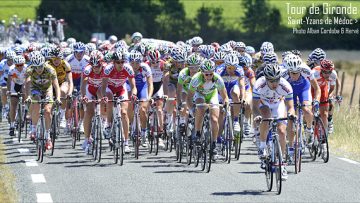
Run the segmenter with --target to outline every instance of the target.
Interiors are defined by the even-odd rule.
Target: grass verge
[[[360,135],[359,130],[360,118],[360,114],[359,107],[351,107],[343,105],[337,113],[335,110],[334,121],[334,128],[335,132],[329,137],[330,151],[335,154],[339,156],[355,160],[360,162]]]
[[[12,173],[10,167],[5,164],[6,162],[6,158],[4,154],[5,150],[5,146],[4,146],[2,137],[0,137],[0,202],[5,202],[10,203],[17,202],[17,196],[15,188],[15,175]]]

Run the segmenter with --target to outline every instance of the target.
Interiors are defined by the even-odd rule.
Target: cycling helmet
[[[136,51],[132,52],[131,51],[129,55],[129,59],[131,62],[135,62],[139,63],[142,62],[143,57],[141,53]]]
[[[287,59],[285,63],[284,64],[285,68],[286,68],[291,72],[299,73],[301,70],[300,65],[301,67],[302,62],[301,58],[297,55],[291,54],[287,56]]]
[[[103,54],[104,56],[104,61],[108,63],[109,62],[111,61],[113,56],[113,52],[111,51],[107,51]]]
[[[17,55],[19,56],[15,56],[13,60],[15,65],[21,65],[26,63],[26,62],[25,58],[21,55]]]
[[[202,59],[200,55],[196,53],[194,53],[190,55],[187,59],[187,63],[189,66],[193,66],[200,65]]]
[[[331,60],[327,59],[323,59],[320,63],[321,70],[326,71],[331,71],[335,69],[334,64]]]
[[[171,54],[171,56],[173,59],[174,60],[177,62],[185,62],[187,54],[183,49],[181,49],[177,48],[179,49],[174,49]]]
[[[278,65],[278,64],[271,63],[267,63],[264,68],[263,71],[265,78],[269,80],[276,80],[280,78],[281,76],[281,71],[279,66]]]
[[[245,51],[246,53],[251,54],[255,54],[256,51],[255,51],[254,47],[250,46],[246,46]]]
[[[239,63],[238,64],[243,67],[250,67],[251,65],[251,64],[248,58],[244,56],[240,56],[239,58],[238,56]]]
[[[182,41],[177,41],[176,44],[177,46],[181,47],[185,45],[186,44]],[[190,41],[191,41],[191,40],[190,39]]]
[[[161,57],[161,55],[159,51],[157,50],[151,50],[148,52],[147,59],[151,62],[158,62]]]
[[[40,66],[44,64],[45,62],[45,57],[39,52],[32,52],[33,54],[31,56],[30,61],[32,66]]]
[[[140,32],[136,32],[132,34],[131,38],[132,42],[134,39],[141,40],[143,37],[141,33]]]
[[[215,50],[215,52],[219,52],[218,51],[220,47],[219,43],[215,42],[213,42],[212,41],[211,46],[213,46]]]
[[[234,54],[229,54],[225,57],[225,61],[224,61],[226,66],[235,66],[239,64],[239,60],[238,57]]]
[[[113,53],[112,56],[112,60],[119,61],[119,60],[123,60],[124,58],[122,57],[124,57],[122,53],[123,52],[117,51]]]
[[[6,59],[10,60],[14,60],[13,59],[16,55],[16,53],[15,52],[11,50],[7,50],[5,55]]]
[[[169,54],[169,47],[164,44],[162,45],[160,45],[158,49],[161,55],[165,55]]]
[[[236,42],[235,47],[234,45],[234,49],[240,49],[241,48],[246,49],[246,46],[244,42]]]
[[[326,58],[326,54],[324,50],[320,48],[315,48],[317,49],[313,50],[309,56],[310,60],[315,61],[320,61]]]
[[[231,47],[232,48],[234,49],[236,45],[236,42],[234,40],[230,40],[230,41],[226,43],[229,44]]]
[[[206,59],[201,63],[200,68],[202,72],[209,71],[213,72],[214,70],[215,72],[215,63],[212,61],[208,59]]]
[[[194,46],[198,46],[202,44],[203,44],[203,39],[201,37],[197,36],[196,36],[192,38],[191,41],[191,45]]]
[[[222,45],[221,45],[219,50],[223,52],[229,53],[229,52],[233,51],[233,50],[229,43],[227,43]]]
[[[95,50],[91,52],[89,62],[91,65],[96,66],[100,65],[101,63],[104,59],[104,58],[103,54],[99,51],[97,50]]]
[[[55,47],[57,48],[53,48],[50,53],[50,56],[53,57],[62,58],[63,57],[62,54],[63,54],[60,49],[61,48]]]
[[[284,52],[283,52],[281,56],[282,56],[282,60],[284,61],[287,56],[293,53],[290,51],[286,51]]]
[[[272,52],[267,52],[263,57],[263,62],[266,63],[277,63],[278,61],[278,59],[276,53]]]
[[[60,48],[64,48],[68,47],[68,43],[66,42],[60,42],[59,46]]]
[[[115,43],[119,40],[118,39],[115,35],[111,35],[110,37],[109,35],[108,41],[109,39],[110,43],[114,44]]]
[[[299,50],[293,49],[295,50],[291,50],[291,54],[292,53],[295,55],[297,55],[301,57],[302,54],[301,53]]]
[[[45,57],[46,60],[50,59],[52,56],[51,54],[52,50],[50,47],[45,47],[40,50],[41,54]]]
[[[72,49],[70,48],[64,48],[62,51],[63,57],[65,58],[73,53]]]
[[[70,45],[71,44],[77,43],[75,42],[77,41],[73,38],[68,38],[66,42]]]
[[[81,52],[85,51],[86,48],[84,43],[80,42],[76,42],[73,46],[73,50],[76,52]]]
[[[13,50],[16,54],[17,55],[22,55],[23,53],[23,49],[19,46],[17,46],[13,48]]]
[[[208,58],[209,59],[213,57],[215,53],[215,48],[213,46],[209,45],[205,45],[204,49],[202,49],[200,53],[201,53],[204,58]]]
[[[89,52],[90,53],[95,50],[96,50],[96,44],[92,43],[87,43],[86,46],[86,48]]]
[[[270,52],[274,52],[274,47],[272,43],[270,42],[263,42],[263,44],[262,44],[260,49],[261,53],[261,54],[265,55],[263,54]]]
[[[214,61],[218,61],[225,60],[226,54],[225,52],[219,51],[220,52],[216,52],[214,55],[213,61],[214,59]]]

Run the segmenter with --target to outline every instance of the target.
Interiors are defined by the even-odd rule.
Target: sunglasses
[[[227,69],[236,69],[236,67],[234,66],[226,66]]]
[[[299,72],[288,72],[291,74],[295,75],[301,73]]]
[[[190,69],[198,69],[200,67],[198,66],[189,66]]]
[[[213,76],[213,73],[202,73],[206,76]]]
[[[15,64],[15,67],[21,67],[25,64]]]
[[[39,69],[43,68],[43,65],[39,65],[41,66],[34,66],[33,65],[34,69]]]
[[[81,54],[85,53],[85,51],[74,51],[75,54]]]
[[[280,79],[277,79],[273,80],[268,80],[269,83],[277,83],[281,80]]]
[[[321,73],[326,74],[331,74],[333,72],[331,71],[321,71]]]
[[[97,69],[101,67],[100,65],[95,66],[93,65],[92,67]]]

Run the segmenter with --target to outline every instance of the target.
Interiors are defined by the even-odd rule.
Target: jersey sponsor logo
[[[108,66],[104,69],[104,74],[106,75],[110,75],[110,74],[114,68],[114,66],[112,65]]]
[[[279,85],[286,93],[290,93],[292,91],[288,88],[283,84],[279,84]]]
[[[86,69],[85,67],[83,74],[84,72],[84,75],[88,76],[91,72],[91,67],[87,67]]]

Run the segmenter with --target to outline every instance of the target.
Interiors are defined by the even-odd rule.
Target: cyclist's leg
[[[156,101],[156,107],[159,124],[159,131],[163,131],[163,118],[164,120],[163,111],[163,100],[160,100]],[[163,87],[161,84],[161,86],[157,92],[152,96],[154,97],[163,97],[164,93],[163,95]],[[171,120],[173,119],[169,120],[169,122],[173,121]],[[169,117],[172,118],[172,116]]]
[[[175,106],[173,104],[172,106],[172,101],[167,101],[165,107],[166,117],[166,121],[164,122],[168,123],[172,121],[172,118]],[[177,96],[176,93],[176,88],[175,84],[171,83],[169,83],[168,86],[168,95],[166,95],[170,98],[173,98]]]
[[[10,128],[14,128],[15,120],[16,111],[19,99],[16,97],[10,97],[10,113]],[[15,83],[13,82],[11,83],[10,92],[12,93],[16,93],[21,91],[21,85],[15,85]]]
[[[106,128],[106,127],[111,125],[112,121],[113,117],[112,119],[113,113],[113,104],[114,103],[110,102],[106,104],[106,119],[104,128]],[[113,98],[114,93],[108,86],[106,89],[106,95],[105,95],[109,100],[113,100],[114,96]]]
[[[217,135],[217,143],[220,144],[221,142],[221,136],[224,129],[224,123],[225,115],[223,111],[220,111],[219,114],[219,119],[218,117],[219,122],[218,127],[219,129]],[[218,94],[218,98],[220,103],[223,103],[223,101],[220,94]],[[231,100],[231,95],[229,95],[229,96]]]
[[[195,124],[196,136],[199,137],[201,136],[201,129],[204,116],[206,108],[204,107],[197,107],[195,111]],[[196,92],[194,96],[194,99],[196,104],[205,103],[205,97],[200,94],[201,93]]]
[[[287,122],[285,121],[280,121],[282,122],[278,122],[278,129],[279,139],[281,147],[282,153],[284,155],[286,151],[286,127],[287,125],[289,130],[291,125],[292,128],[292,121]],[[285,104],[283,100],[280,101],[280,102],[272,106],[271,107],[272,113],[272,117],[278,118],[281,117],[286,117],[286,108]],[[291,134],[293,135],[292,132]]]
[[[269,126],[267,122],[261,122],[259,127],[260,135],[260,150],[262,150],[266,147],[266,143],[267,135],[269,130]],[[272,115],[271,110],[268,104],[266,105],[261,105],[260,108],[260,116],[262,116],[262,118],[270,118]]]
[[[138,91],[137,96],[139,100],[145,102],[140,102],[139,105],[140,122],[141,134],[144,139],[146,131],[147,123],[147,118],[148,102],[146,101],[148,97],[148,89],[146,85],[143,86],[138,88]]]
[[[328,98],[329,100],[328,90],[328,86],[326,85],[322,85],[324,86],[320,86],[321,92],[320,103],[319,107],[320,106],[319,110],[320,112],[320,116],[322,120],[325,127],[326,129],[328,125],[328,115],[329,105]]]
[[[219,103],[218,97],[218,93],[216,92],[210,99],[210,100],[205,102],[215,105],[210,108],[210,119],[211,123],[212,139],[214,143],[216,142],[218,134],[219,128],[218,120],[219,118],[219,112],[220,110],[218,105]]]

